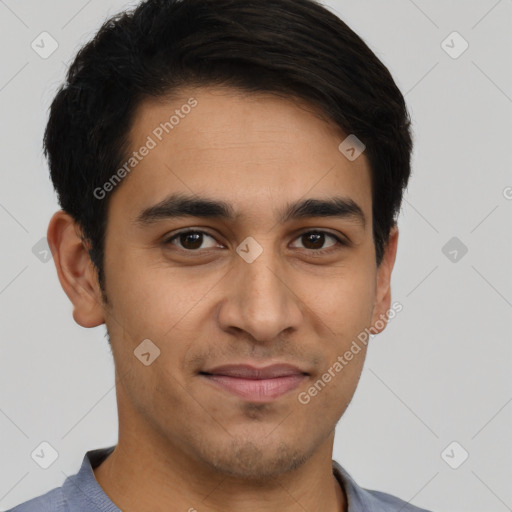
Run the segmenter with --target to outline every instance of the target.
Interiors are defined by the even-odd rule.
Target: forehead
[[[312,106],[302,101],[265,94],[243,93],[237,90],[225,88],[192,88],[182,90],[172,97],[147,100],[139,104],[129,135],[129,149],[126,159],[129,171],[111,200],[112,204],[134,213],[164,199],[171,193],[183,193],[217,198],[234,205],[235,210],[255,216],[263,216],[262,206],[271,208],[309,196],[320,197],[335,194],[351,198],[369,215],[371,211],[371,184],[369,164],[364,153],[354,161],[348,160],[337,147],[348,136]]]

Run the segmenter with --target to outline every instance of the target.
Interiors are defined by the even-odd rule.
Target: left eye
[[[203,231],[192,230],[183,231],[171,237],[163,243],[168,244],[179,245],[183,249],[189,251],[196,251],[202,248],[210,249],[218,245],[215,238]],[[303,240],[303,248],[314,251],[320,252],[325,249],[324,245],[327,237],[334,241],[327,248],[337,245],[345,245],[341,239],[334,235],[328,232],[315,230],[306,232],[298,236],[296,240]],[[205,237],[212,241],[208,247],[201,247],[204,241]]]
[[[334,243],[328,247],[335,246],[337,243],[342,244],[340,239],[334,235],[323,231],[311,231],[300,234],[298,238],[300,240],[307,240],[306,244],[311,246],[307,246],[303,248],[314,250],[324,249],[323,245],[324,245],[326,237],[334,240]]]

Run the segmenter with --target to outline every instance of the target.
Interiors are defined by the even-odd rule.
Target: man
[[[84,328],[106,324],[115,364],[119,427],[118,445],[88,452],[77,475],[67,479],[63,486],[17,507],[13,511],[293,511],[423,511],[387,493],[362,489],[332,456],[335,427],[351,400],[361,374],[370,334],[382,331],[392,312],[390,282],[398,241],[396,219],[410,172],[410,122],[403,97],[386,68],[354,32],[325,8],[311,0],[149,0],[107,22],[77,56],[52,105],[44,143],[61,208],[50,220],[48,238],[61,284],[73,304],[73,319]]]

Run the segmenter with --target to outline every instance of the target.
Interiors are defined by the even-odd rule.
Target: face
[[[180,97],[148,101],[140,105],[130,135],[130,149],[139,153],[125,178],[111,194],[105,248],[106,291],[111,307],[101,310],[111,338],[116,368],[120,430],[131,428],[149,445],[161,447],[195,465],[239,477],[269,477],[293,469],[314,455],[332,436],[336,424],[352,398],[362,369],[367,347],[359,342],[359,352],[345,357],[359,334],[373,325],[389,308],[389,276],[394,259],[393,242],[380,267],[376,266],[372,230],[370,168],[365,154],[350,162],[337,148],[346,136],[304,104],[268,95],[243,94],[231,89],[201,88],[180,91]],[[173,113],[172,128],[165,124]]]

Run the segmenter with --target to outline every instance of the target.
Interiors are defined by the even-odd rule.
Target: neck
[[[114,504],[124,512],[141,512],[147,510],[163,511],[216,512],[256,512],[264,509],[269,512],[302,512],[306,510],[322,510],[330,512],[347,512],[346,495],[332,472],[332,455],[333,433],[320,448],[309,459],[293,470],[270,479],[250,480],[216,472],[205,464],[194,460],[177,447],[153,443],[142,443],[137,435],[126,437],[119,436],[119,443],[111,454],[101,465],[94,469],[95,478]]]

